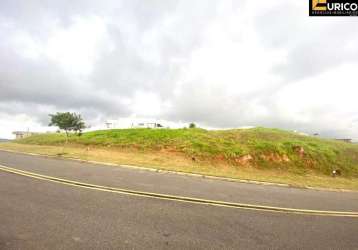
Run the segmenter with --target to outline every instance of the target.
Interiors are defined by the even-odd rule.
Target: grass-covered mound
[[[207,162],[224,164],[236,167],[250,167],[260,169],[276,169],[298,174],[317,173],[328,175],[335,169],[339,169],[344,177],[358,177],[358,145],[301,135],[291,132],[276,129],[258,128],[251,129],[217,130],[216,131],[200,129],[119,129],[88,132],[79,137],[75,135],[70,136],[68,144],[75,145],[84,145],[94,147],[107,147],[120,150],[136,150],[142,152],[165,152],[169,154],[180,154],[196,162]],[[17,141],[23,144],[50,145],[63,145],[66,140],[65,134],[40,134]]]

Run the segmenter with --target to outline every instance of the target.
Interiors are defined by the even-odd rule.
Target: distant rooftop
[[[353,140],[348,138],[338,138],[334,140],[341,141],[348,143],[353,143]]]
[[[16,139],[20,139],[25,138],[36,134],[40,134],[38,132],[22,131],[15,131],[11,134],[14,134],[16,137]]]

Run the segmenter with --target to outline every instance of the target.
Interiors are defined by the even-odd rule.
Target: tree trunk
[[[68,132],[69,131],[65,130],[66,136],[66,145],[68,142]]]

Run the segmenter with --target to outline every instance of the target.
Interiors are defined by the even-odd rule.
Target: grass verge
[[[280,183],[283,183],[298,187],[304,187],[308,186],[322,188],[358,190],[358,179],[353,177],[338,177],[334,178],[314,171],[305,171],[304,173],[292,171],[283,171],[279,168],[259,168],[248,165],[241,166],[229,165],[226,161],[198,160],[194,160],[182,152],[154,151],[139,150],[130,148],[111,147],[98,145],[79,145],[71,144],[65,147],[57,145],[39,145],[16,143],[0,143],[0,149],[11,150],[19,152],[35,153],[52,156],[60,156],[66,158],[73,158],[119,164],[124,164],[168,170],[230,178]]]

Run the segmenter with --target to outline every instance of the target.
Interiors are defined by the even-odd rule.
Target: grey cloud
[[[51,105],[63,109],[77,107],[95,108],[99,110],[109,110],[113,106],[111,100],[101,95],[93,89],[83,86],[77,84],[66,76],[58,67],[49,61],[45,60],[41,60],[41,62],[33,62],[32,60],[22,59],[13,54],[11,57],[1,57],[0,62],[3,66],[0,70],[0,102],[8,102],[15,101],[25,103],[35,103],[43,105]],[[119,114],[126,114],[125,107],[118,107],[115,112],[120,111]]]
[[[167,96],[172,88],[171,84],[177,70],[178,64],[171,62],[172,58],[185,58],[201,42],[200,33],[216,12],[215,5],[208,4],[206,0],[193,3],[182,1],[109,1],[103,4],[96,1],[71,1],[51,2],[3,1],[1,16],[14,25],[13,29],[23,30],[36,38],[48,35],[48,29],[43,29],[43,35],[38,33],[50,19],[58,21],[63,24],[70,24],[73,17],[84,15],[97,15],[108,19],[107,28],[115,47],[115,51],[108,51],[104,48],[95,66],[95,70],[87,84],[93,86],[96,90],[100,89],[111,94],[127,95],[131,96],[137,90],[146,90],[161,91],[162,96]],[[14,53],[2,59],[10,68],[19,70],[14,76],[9,76],[9,68],[3,68],[1,83],[4,87],[3,98],[11,99],[16,97],[21,98],[25,101],[32,98],[37,102],[47,98],[46,102],[52,101],[56,104],[62,100],[67,105],[78,104],[80,96],[66,101],[66,96],[61,93],[62,91],[70,94],[77,91],[72,79],[67,79],[58,67],[45,58],[41,58],[41,63],[26,61]],[[139,50],[143,46],[143,39],[147,33],[153,33],[154,38],[152,51]],[[154,64],[148,61],[148,52],[158,57],[159,64]],[[168,28],[163,27],[169,18],[172,23]],[[3,48],[2,53],[9,53],[9,48]],[[29,94],[25,96],[20,96],[21,92]],[[35,32],[32,27],[38,27]]]
[[[294,4],[289,4],[287,2],[278,7],[276,6],[266,12],[256,20],[257,33],[259,34],[262,43],[269,48],[285,49],[287,52],[287,61],[280,65],[273,67],[273,72],[284,77],[286,81],[288,80],[293,81],[320,74],[344,63],[354,62],[358,62],[358,49],[348,45],[353,41],[357,41],[357,34],[353,31],[357,29],[357,24],[345,18],[338,17],[333,20],[329,18],[313,18],[308,16],[308,11],[304,12],[305,16],[301,17],[303,9]]]
[[[115,18],[108,26],[109,33],[115,47],[114,51],[104,51],[97,62],[92,77],[92,82],[99,88],[103,87],[105,90],[116,91],[129,95],[138,90],[153,91],[157,92],[164,99],[170,96],[175,80],[180,72],[180,69],[190,56],[192,51],[199,47],[203,41],[202,36],[207,24],[216,16],[216,4],[211,5],[204,1],[187,2],[185,1],[167,1],[174,4],[164,4],[165,8],[156,8],[163,4],[142,4],[144,1],[135,1],[130,4],[131,12],[125,14],[126,20],[122,21],[122,17]],[[140,7],[137,13],[138,4]]]
[[[24,57],[21,52],[12,44],[11,35],[7,27],[0,29],[0,33],[4,39],[0,40],[0,63],[2,66],[0,69],[0,104],[8,106],[3,112],[15,114],[20,113],[32,114],[35,119],[39,118],[40,121],[44,121],[48,114],[42,114],[41,110],[33,107],[44,106],[50,106],[59,110],[76,109],[85,111],[95,110],[99,113],[104,115],[114,113],[121,115],[129,115],[128,111],[126,107],[118,104],[114,101],[115,97],[108,96],[93,88],[85,81],[80,84],[69,76],[54,62],[42,55],[35,59]],[[36,34],[30,33],[36,38]]]
[[[0,112],[11,114],[29,114],[42,124],[46,124],[49,112],[69,110],[79,111],[91,123],[97,123],[108,118],[126,117],[132,115],[131,107],[124,104],[121,100],[132,99],[138,91],[156,93],[162,102],[168,102],[171,108],[156,117],[173,121],[198,122],[210,127],[232,127],[254,125],[289,128],[310,132],[321,131],[325,134],[335,136],[341,135],[358,136],[353,130],[355,125],[350,130],[332,129],[320,125],[317,120],[309,124],[290,120],[280,114],[280,107],[275,106],[275,93],[285,86],[307,77],[312,77],[345,63],[357,62],[358,50],[353,44],[358,41],[357,35],[353,32],[358,26],[355,22],[344,19],[326,20],[310,19],[306,9],[299,11],[293,4],[285,2],[282,6],[267,11],[254,19],[255,26],[249,28],[259,35],[259,43],[268,50],[281,49],[287,52],[287,61],[281,64],[272,64],[272,73],[281,79],[265,87],[246,94],[230,95],[224,85],[211,85],[199,78],[182,80],[190,63],[193,53],[207,44],[206,38],[207,30],[228,16],[235,17],[245,13],[245,1],[207,1],[165,0],[97,1],[93,0],[63,1],[49,1],[3,0],[0,4],[0,88]],[[107,34],[106,41],[97,48],[93,71],[86,77],[75,77],[67,73],[55,62],[43,55],[36,59],[27,58],[12,40],[14,33],[22,32],[30,37],[41,46],[51,35],[54,30],[69,28],[78,18],[99,17],[105,24]],[[236,41],[238,32],[241,40],[245,35],[232,28],[236,34],[228,34],[227,38]],[[174,92],[179,84],[183,84],[181,95]],[[311,110],[313,116],[320,116],[321,110]],[[241,80],[253,85],[248,79]],[[237,70],[245,71],[245,67]]]

